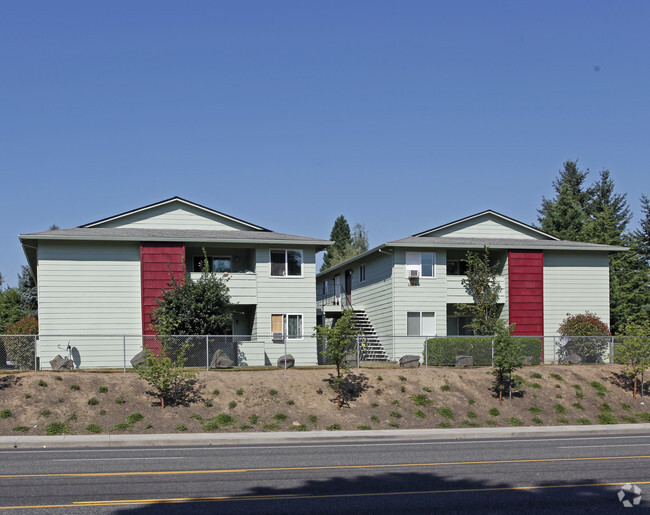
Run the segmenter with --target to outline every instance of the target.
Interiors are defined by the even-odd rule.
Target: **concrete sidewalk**
[[[280,432],[256,433],[129,434],[33,436],[8,436],[0,437],[0,449],[117,447],[190,446],[246,445],[273,444],[347,442],[355,442],[403,440],[463,440],[521,438],[590,437],[620,435],[650,435],[650,424],[640,424],[597,425],[587,426],[516,427],[442,429],[398,430],[340,431]]]

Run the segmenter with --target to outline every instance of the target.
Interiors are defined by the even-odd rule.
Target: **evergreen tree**
[[[585,232],[588,240],[593,243],[599,243],[611,245],[619,245],[623,243],[623,235],[631,219],[631,215],[627,203],[627,194],[614,194],[614,183],[608,170],[603,170],[600,175],[600,180],[589,189],[591,197],[586,206],[586,212],[589,217]]]
[[[338,262],[342,261],[341,256],[344,256],[347,247],[352,245],[352,238],[349,225],[347,221],[343,215],[340,215],[335,221],[329,239],[335,242],[327,251],[324,256],[324,262],[321,268],[322,271],[332,266]]]
[[[35,312],[38,306],[38,299],[36,283],[28,266],[22,265],[22,272],[19,276],[18,281],[18,293],[19,293],[23,303],[23,307],[26,311]]]
[[[641,197],[641,208],[643,215],[643,217],[639,225],[639,228],[632,233],[632,238],[637,251],[645,260],[647,265],[650,267],[650,201],[647,196],[643,195]]]
[[[563,165],[563,169],[559,171],[559,176],[554,180],[553,185],[557,196],[553,199],[542,198],[542,207],[538,211],[538,221],[542,230],[559,238],[574,241],[585,241],[584,226],[586,222],[586,209],[591,197],[591,192],[584,187],[584,182],[588,175],[589,171],[580,171],[577,166],[577,161],[566,161]]]

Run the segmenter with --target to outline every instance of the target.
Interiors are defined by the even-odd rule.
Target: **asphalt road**
[[[207,447],[172,447],[15,450],[0,451],[0,513],[116,513],[120,514],[229,513],[519,513],[650,513],[650,435],[490,439],[455,441],[384,441],[370,439],[364,442],[301,443]],[[617,495],[625,483],[637,484],[641,491],[641,504],[625,510]],[[633,500],[629,493],[623,500]]]

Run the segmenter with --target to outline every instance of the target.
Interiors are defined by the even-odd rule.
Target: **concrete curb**
[[[579,426],[473,428],[447,429],[339,431],[283,432],[257,433],[234,433],[150,434],[26,436],[10,436],[0,437],[0,449],[122,447],[191,446],[204,446],[309,443],[386,441],[409,440],[431,440],[436,441],[523,438],[590,437],[620,435],[650,435],[650,424],[630,424]]]

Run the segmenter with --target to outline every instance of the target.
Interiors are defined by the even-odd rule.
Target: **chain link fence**
[[[203,369],[251,366],[291,366],[291,361],[282,357],[290,353],[296,365],[329,365],[323,355],[327,342],[308,335],[290,337],[275,334],[271,335],[228,335],[168,336],[142,335],[0,335],[0,368],[30,370],[47,370],[52,368],[51,362],[58,356],[75,369],[132,369],[131,360],[145,348],[158,353],[163,350],[174,359],[183,356],[187,367]],[[350,366],[362,366],[362,362],[397,362],[406,355],[412,364],[415,356],[423,366],[491,366],[494,354],[494,338],[489,336],[435,336],[375,335],[371,336],[357,335],[350,349],[347,361]],[[629,338],[624,336],[610,337],[592,336],[588,337],[531,336],[519,338],[523,347],[524,363],[533,365],[543,363],[577,364],[616,363]]]

